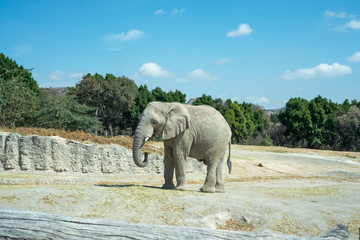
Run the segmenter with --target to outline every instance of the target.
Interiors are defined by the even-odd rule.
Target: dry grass
[[[0,184],[0,191],[4,191],[8,190],[9,191],[21,189],[28,188],[34,188],[39,186],[33,185],[26,185],[10,184]]]
[[[11,203],[15,201],[16,200],[20,200],[20,198],[18,198],[18,197],[14,195],[9,195],[11,196],[1,196],[0,199],[3,200],[8,201],[6,202]]]
[[[327,219],[327,222],[330,228],[336,225],[341,222],[343,225],[347,226],[350,233],[354,233],[357,234],[359,233],[360,221],[360,215],[359,213],[355,213],[355,214],[350,215],[348,219],[344,220]]]
[[[359,233],[360,235],[359,231],[360,225],[360,214],[354,214],[343,224],[347,226],[350,232],[355,233]]]
[[[222,226],[220,226],[217,228],[223,230],[240,231],[253,231],[257,228],[255,226],[249,223],[245,223],[242,221],[236,220],[232,218],[228,220],[227,220],[226,224]]]
[[[275,225],[271,227],[271,229],[280,232],[287,234],[302,236],[305,232],[311,236],[317,236],[321,234],[320,228],[315,225],[305,224],[287,217],[284,213],[281,218],[275,221]]]
[[[333,196],[337,195],[339,191],[339,188],[332,186],[320,186],[322,187],[317,187],[297,188],[269,188],[267,194],[274,197],[278,197],[287,199],[292,198],[310,198],[314,196],[322,196],[326,195]]]
[[[137,223],[145,219],[149,219],[149,215],[154,219],[161,219],[161,221],[169,225],[175,225],[179,222],[181,213],[184,211],[184,207],[180,204],[176,202],[177,196],[184,195],[189,193],[178,191],[167,191],[154,187],[147,187],[135,185],[101,185],[101,188],[97,190],[102,192],[102,198],[94,201],[93,207],[91,211],[85,215],[80,217],[95,218],[103,217],[113,212],[124,213],[126,221]]]
[[[49,176],[47,175],[41,174],[27,174],[23,172],[21,173],[11,173],[5,172],[7,173],[0,173],[0,179],[28,179],[45,178],[49,178]]]
[[[85,143],[108,144],[116,144],[124,147],[130,149],[132,149],[133,138],[127,136],[105,137],[83,132],[84,131],[68,131],[60,129],[38,128],[30,128],[20,127],[13,129],[8,128],[4,127],[0,127],[0,131],[5,132],[17,133],[24,136],[32,135],[45,136],[58,136],[67,139]],[[143,150],[144,152],[155,153],[163,154],[163,150],[161,147],[157,147],[158,144],[150,142],[151,143],[146,143]]]
[[[271,176],[273,175],[268,175],[267,176],[263,176],[243,177],[230,177],[224,180],[225,183],[240,182],[255,182],[271,180],[279,180],[298,179],[320,179],[327,178],[329,177],[315,176],[311,176],[307,177],[295,175],[279,175]]]
[[[59,195],[49,194],[40,199],[45,203],[50,205],[54,205],[59,203],[58,202],[57,200],[60,198],[61,198],[63,197]]]
[[[273,146],[261,146],[241,145],[232,145],[232,149],[233,148],[241,150],[256,151],[261,151],[279,153],[301,153],[305,154],[314,153],[325,156],[334,156],[345,157],[355,159],[360,159],[360,152],[349,152],[343,151],[321,150],[316,149],[298,148],[292,148]]]
[[[63,191],[69,191],[69,190],[73,191],[72,193],[59,195],[57,194],[49,194],[41,198],[40,200],[47,204],[52,205],[60,205],[58,204],[65,205],[70,205],[79,204],[81,200],[85,195],[83,191],[82,190],[77,188],[73,188],[70,186],[59,186],[61,187],[56,187]]]

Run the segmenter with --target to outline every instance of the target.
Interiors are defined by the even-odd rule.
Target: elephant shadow
[[[115,188],[120,188],[137,187],[141,187],[154,189],[158,189],[165,190],[160,187],[145,185],[137,184],[125,184],[121,185],[121,184],[116,185],[112,184],[96,184],[94,185],[98,187]]]
[[[147,185],[135,184],[101,184],[94,184],[94,186],[108,188],[119,188],[119,189],[123,188],[138,187],[142,187],[152,189],[156,189],[166,191],[174,191],[174,189],[165,189],[161,187]],[[192,190],[188,189],[187,192],[199,192],[196,190]]]

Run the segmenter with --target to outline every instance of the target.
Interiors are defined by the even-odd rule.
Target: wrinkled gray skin
[[[231,131],[229,126],[226,121],[220,113],[212,107],[204,105],[200,106],[194,106],[177,103],[171,103],[151,102],[145,109],[141,115],[139,123],[135,132],[133,146],[133,156],[135,164],[140,167],[145,167],[148,161],[146,152],[144,162],[141,157],[142,153],[142,148],[145,142],[154,135],[159,135],[163,137],[164,141],[164,152],[165,150],[164,162],[165,166],[164,171],[165,184],[161,188],[168,189],[186,190],[186,178],[185,174],[186,160],[187,156],[197,159],[207,165],[207,173],[205,183],[199,190],[203,192],[224,192],[224,186],[222,172],[225,151],[229,146],[229,156],[227,162],[230,174],[231,170],[230,152],[231,142]],[[177,186],[175,187],[173,181],[174,170],[175,168]]]

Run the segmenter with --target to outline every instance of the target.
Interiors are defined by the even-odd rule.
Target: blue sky
[[[319,95],[340,103],[347,99],[360,99],[360,0],[294,0],[272,1],[268,0],[206,1],[146,1],[74,0],[50,1],[0,0],[0,51],[26,68],[33,68],[33,76],[41,87],[75,86],[83,74],[92,73],[123,75],[134,80],[137,85],[146,84],[152,89],[158,86],[167,91],[178,89],[185,93],[188,99],[206,94],[216,98],[230,99],[258,104],[268,109],[283,107],[291,97],[301,97],[309,100]]]

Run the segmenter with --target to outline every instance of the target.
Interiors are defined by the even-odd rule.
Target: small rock
[[[260,163],[256,166],[261,167],[265,167],[261,164],[263,163]]]

